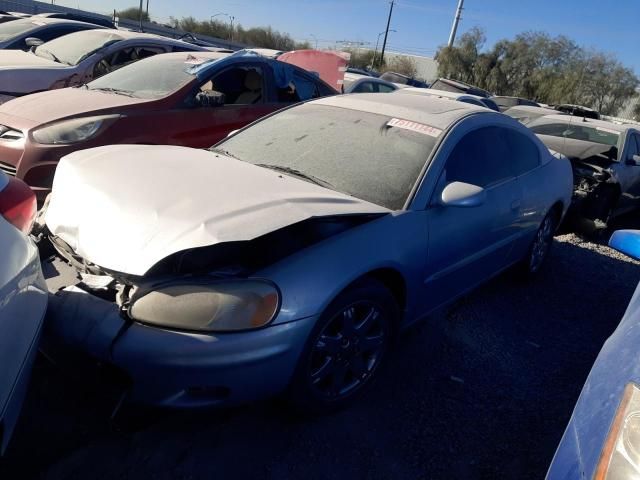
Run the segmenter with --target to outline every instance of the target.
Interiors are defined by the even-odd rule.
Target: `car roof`
[[[325,97],[308,103],[337,107],[393,117],[420,123],[443,129],[462,117],[473,113],[498,114],[486,108],[460,102],[455,102],[430,96],[420,96],[371,93],[360,93]]]
[[[464,93],[454,92],[435,89],[428,88],[409,87],[402,89],[402,93],[405,93],[419,95],[427,95],[453,99],[455,100],[459,99],[463,97],[467,98],[471,98],[479,100],[483,100],[485,98],[476,95]]]
[[[600,127],[616,131],[622,133],[630,129],[638,129],[634,125],[628,124],[618,124],[603,120],[599,120],[587,118],[581,118],[578,116],[556,114],[546,115],[539,118],[527,126],[532,126],[556,122],[565,123],[567,124],[572,123],[594,127]]]
[[[173,45],[179,45],[186,48],[191,48],[195,51],[205,51],[205,47],[200,47],[190,43],[153,34],[122,30],[118,30],[101,27],[96,28],[73,33],[68,35],[101,36],[107,36],[115,40],[120,39],[121,41],[136,40],[150,40],[155,42]],[[75,22],[78,23],[85,23],[83,22]]]
[[[31,23],[35,26],[41,26],[57,24],[65,24],[70,25],[76,24],[89,25],[98,29],[105,28],[91,23],[61,18],[39,17],[32,16],[32,17],[19,18],[11,23],[19,22],[20,23]]]
[[[230,56],[230,53],[205,50],[200,51],[186,52],[177,52],[165,53],[161,55],[155,55],[144,60],[147,61],[165,61],[169,62],[174,61],[187,61],[188,57],[193,57],[194,65],[198,65],[197,60],[202,60],[206,61],[213,60],[218,60]]]

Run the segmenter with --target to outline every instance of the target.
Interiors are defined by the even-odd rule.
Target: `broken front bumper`
[[[44,352],[53,358],[64,351],[78,351],[86,353],[98,361],[114,366],[129,377],[128,401],[158,406],[185,408],[226,405],[243,403],[277,394],[286,389],[309,333],[316,321],[316,316],[246,332],[215,334],[206,334],[162,329],[133,322],[122,317],[116,304],[97,297],[73,285],[51,295],[45,326]]]

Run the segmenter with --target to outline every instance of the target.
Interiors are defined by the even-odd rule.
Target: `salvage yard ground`
[[[402,337],[381,378],[355,407],[331,416],[309,419],[292,418],[276,401],[224,411],[131,413],[115,425],[109,421],[114,396],[94,379],[78,378],[39,359],[20,423],[4,460],[0,461],[0,479],[91,479],[318,478],[543,478],[585,379],[603,342],[615,329],[640,277],[640,265],[604,246],[571,234],[558,237],[551,258],[538,279],[531,283],[522,283],[507,272]],[[638,219],[618,221],[620,227],[640,228]]]

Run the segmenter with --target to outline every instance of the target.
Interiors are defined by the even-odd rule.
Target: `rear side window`
[[[510,163],[511,157],[507,140],[505,129],[498,127],[485,127],[473,131],[465,135],[454,148],[446,162],[445,173],[447,184],[456,181],[463,182],[483,187],[487,187],[512,177],[513,173]]]
[[[382,84],[378,84],[378,91],[381,93],[389,93],[395,91],[395,89],[387,85]]]
[[[506,137],[511,154],[510,154],[514,169],[515,174],[519,176],[527,172],[536,168],[540,165],[540,153],[537,145],[523,134],[514,130],[505,130]]]
[[[353,91],[353,93],[373,93],[377,91],[374,89],[374,85],[370,82],[361,82]]]

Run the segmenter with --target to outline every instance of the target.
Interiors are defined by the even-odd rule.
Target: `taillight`
[[[7,185],[0,192],[0,214],[9,222],[25,234],[29,233],[37,211],[37,203],[35,195],[31,189],[21,180],[13,177],[9,177]]]

